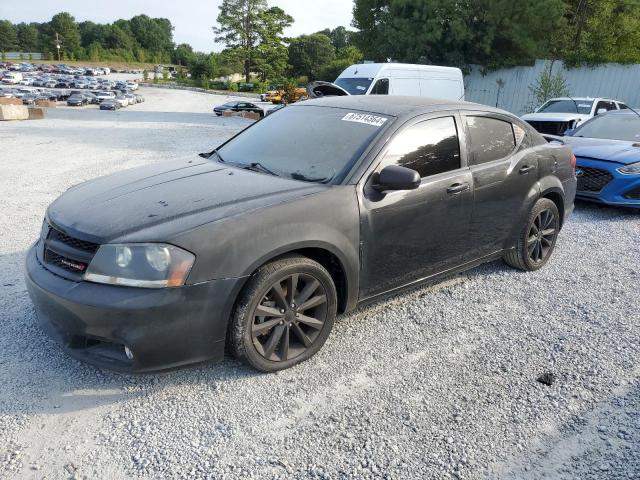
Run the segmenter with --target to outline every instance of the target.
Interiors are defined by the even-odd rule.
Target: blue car
[[[576,174],[578,181],[576,198],[610,205],[640,209],[640,114],[630,109],[626,109],[597,116],[575,129],[566,132],[564,139],[572,145],[576,160]]]

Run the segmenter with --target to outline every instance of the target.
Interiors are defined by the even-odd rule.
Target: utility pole
[[[57,32],[56,33],[56,40],[55,40],[57,51],[58,56],[58,60],[59,62],[61,61],[60,54],[60,48],[61,48],[59,36]]]

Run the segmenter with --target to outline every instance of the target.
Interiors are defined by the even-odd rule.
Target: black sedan
[[[101,102],[99,108],[101,110],[109,110],[113,111],[117,110],[121,108],[120,103],[114,99],[106,99]]]
[[[83,106],[88,104],[89,103],[89,99],[83,94],[72,94],[67,100],[67,105],[70,106]]]
[[[263,109],[256,105],[252,103],[244,101],[233,101],[227,103],[223,105],[218,106],[213,109],[214,113],[218,116],[222,116],[225,111],[242,112],[251,112],[259,114],[261,118],[265,115]]]
[[[545,265],[553,253],[561,227],[573,209],[576,183],[572,150],[560,142],[549,143],[530,126],[506,112],[475,104],[402,97],[365,96],[328,98],[291,105],[253,125],[203,157],[156,164],[107,176],[71,188],[48,207],[39,238],[26,257],[26,282],[41,324],[72,355],[94,365],[129,372],[147,372],[223,358],[225,348],[254,368],[267,372],[288,368],[315,355],[329,335],[337,315],[414,286],[429,283],[500,257],[515,268],[533,272]]]

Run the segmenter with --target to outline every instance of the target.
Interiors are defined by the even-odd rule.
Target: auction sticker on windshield
[[[369,114],[357,113],[348,113],[342,120],[344,121],[360,123],[374,126],[381,127],[387,120],[387,118]]]

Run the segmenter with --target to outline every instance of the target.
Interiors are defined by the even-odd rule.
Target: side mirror
[[[573,136],[573,134],[575,131],[574,127],[566,130],[565,131],[563,135],[566,136]]]
[[[600,108],[599,110],[598,108],[596,115],[599,115],[607,113],[608,110],[605,108]]]
[[[418,188],[422,182],[419,173],[416,171],[405,167],[394,165],[390,165],[386,167],[379,173],[377,181],[373,186],[374,189],[379,192],[390,191],[413,190]]]

